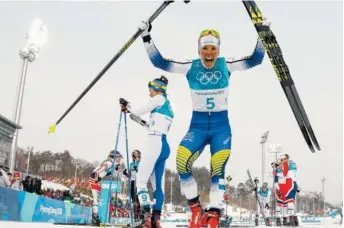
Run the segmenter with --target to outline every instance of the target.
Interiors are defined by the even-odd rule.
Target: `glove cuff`
[[[149,43],[151,39],[151,38],[150,34],[147,35],[142,37],[144,43],[148,42]]]

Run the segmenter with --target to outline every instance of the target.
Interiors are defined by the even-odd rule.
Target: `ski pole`
[[[120,111],[120,115],[119,122],[117,130],[117,134],[115,144],[115,149],[113,163],[112,161],[111,176],[110,183],[108,197],[111,206],[111,192],[113,177],[113,173],[115,169],[116,154],[118,146],[119,137],[121,124],[122,120],[122,111]],[[106,216],[105,223],[109,222],[108,221],[109,211],[109,207],[107,206],[106,212]],[[116,184],[118,184],[118,180],[115,181],[117,181]],[[117,193],[117,188],[116,190]],[[117,187],[117,185],[115,186]]]
[[[88,92],[97,82],[108,70],[120,57],[134,42],[141,34],[144,30],[138,29],[135,33],[124,45],[119,51],[107,64],[99,73],[87,87],[77,98],[63,114],[57,121],[57,122],[50,126],[49,129],[48,133],[55,133],[56,127],[68,114],[78,103]],[[175,2],[173,1],[164,1],[158,9],[152,14],[148,20],[150,23],[154,21],[158,16],[169,4]],[[187,5],[190,1],[184,1]]]
[[[126,147],[127,165],[127,169],[130,173],[129,156],[128,145],[128,141],[127,118],[127,114],[128,113],[124,112],[124,123],[125,131]],[[133,215],[132,206],[131,189],[131,175],[128,175],[128,188],[129,203],[130,217],[131,225],[133,225]]]

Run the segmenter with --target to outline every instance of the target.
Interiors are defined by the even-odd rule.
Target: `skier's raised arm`
[[[247,56],[236,58],[232,57],[228,58],[226,58],[226,62],[227,66],[230,71],[230,72],[247,70],[261,64],[263,61],[265,53],[265,50],[262,42],[259,37],[258,37],[256,45],[254,50],[252,54]],[[271,26],[271,22],[266,18],[263,18],[263,20],[262,24],[266,26]]]
[[[243,71],[254,67],[261,64],[264,58],[265,52],[265,50],[263,44],[259,38],[258,39],[255,48],[252,54],[251,55],[238,58],[230,57],[232,58],[226,58],[226,62],[227,66],[230,71],[230,72],[239,71]]]
[[[145,48],[152,63],[155,67],[165,71],[167,72],[174,73],[186,74],[189,70],[191,66],[193,60],[189,60],[177,61],[163,57],[155,45],[151,37],[150,32],[152,27],[150,23],[144,22],[142,22],[139,26],[140,30],[144,30],[141,36],[143,40]]]

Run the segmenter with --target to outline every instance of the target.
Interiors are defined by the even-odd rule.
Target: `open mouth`
[[[205,62],[214,62],[214,58],[205,57]]]

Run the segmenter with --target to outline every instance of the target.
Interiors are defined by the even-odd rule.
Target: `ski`
[[[269,226],[267,219],[264,212],[264,208],[260,201],[258,197],[257,189],[255,192],[255,196],[257,201],[260,208],[260,211],[262,215],[266,226]],[[256,186],[252,178],[249,170],[247,170],[247,175],[248,173],[249,180],[252,186]]]
[[[243,3],[260,38],[269,57],[271,63],[284,92],[298,124],[302,134],[308,146],[313,153],[315,152],[314,146],[320,151],[321,149],[311,125],[296,88],[292,78],[290,74],[290,70],[285,62],[281,49],[276,39],[276,37],[269,27],[262,25],[263,19],[262,14],[257,5],[254,1],[247,1],[243,0]]]

